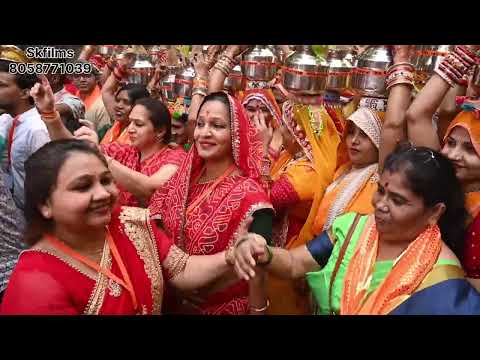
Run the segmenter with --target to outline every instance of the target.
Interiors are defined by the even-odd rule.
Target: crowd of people
[[[201,314],[205,315],[418,314],[480,314],[480,91],[471,80],[474,68],[480,65],[480,45],[458,45],[445,57],[423,88],[414,92],[413,45],[392,45],[393,63],[387,72],[388,98],[364,98],[349,90],[331,97],[288,93],[277,77],[268,84],[245,80],[240,92],[224,88],[225,81],[248,45],[209,46],[208,52],[191,52],[189,60],[195,69],[192,96],[169,101],[162,92],[162,79],[168,66],[160,59],[147,85],[128,82],[135,56],[127,52],[120,58],[104,58],[96,53],[97,46],[87,45],[75,61],[90,64],[92,72],[70,76],[63,74],[11,74],[10,62],[32,62],[19,47],[0,45],[0,314],[72,315]],[[289,46],[281,47],[288,56]]]

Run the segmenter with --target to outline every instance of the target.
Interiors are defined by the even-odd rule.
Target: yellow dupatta
[[[312,226],[318,208],[326,188],[331,182],[335,171],[337,155],[337,148],[340,142],[340,136],[333,121],[323,105],[314,105],[292,104],[288,100],[284,105],[284,117],[292,117],[299,126],[304,130],[306,139],[310,145],[304,149],[315,170],[314,175],[307,181],[297,181],[298,191],[302,191],[302,187],[315,188],[315,195],[306,221],[298,236],[289,239],[285,248],[290,249],[303,245],[313,238]],[[283,280],[269,274],[267,285],[267,292],[271,303],[267,313],[275,315],[285,314],[300,315],[310,314],[310,300],[306,293],[299,292],[299,286],[298,282]],[[271,170],[280,170],[280,158],[275,165],[279,164],[277,168]],[[284,155],[283,163],[288,157]]]

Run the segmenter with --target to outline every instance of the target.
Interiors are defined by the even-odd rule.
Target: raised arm
[[[379,172],[382,171],[384,162],[386,158],[395,148],[398,143],[407,138],[407,132],[405,118],[406,112],[411,102],[413,85],[414,67],[409,63],[414,46],[410,45],[399,45],[394,47],[394,62],[388,71],[387,86],[389,93],[385,118],[381,134],[381,140],[379,152]]]
[[[461,110],[457,107],[456,100],[456,96],[465,96],[467,88],[463,82],[462,82],[449,90],[443,100],[440,106],[437,111],[437,133],[440,139],[443,139],[447,129],[450,123],[454,118]]]
[[[235,65],[235,58],[243,52],[248,48],[248,46],[240,45],[228,45],[224,53],[219,57],[217,62],[211,71],[210,76],[208,87],[208,91],[209,93],[221,91],[223,90],[225,80],[228,76],[231,70]]]
[[[408,138],[417,146],[425,146],[437,150],[441,147],[439,138],[432,121],[433,115],[441,104],[447,93],[455,84],[460,82],[463,77],[475,63],[476,55],[471,51],[477,47],[470,45],[466,47],[456,47],[442,62],[425,86],[416,97],[406,114],[408,131]]]
[[[135,59],[134,54],[128,53],[121,58],[116,65],[113,65],[113,69],[104,84],[101,91],[102,95],[102,99],[109,115],[113,120],[116,117],[115,112],[115,105],[116,103],[115,94],[120,85],[122,80],[128,75],[128,69],[133,63]]]
[[[88,61],[90,57],[94,54],[97,49],[97,46],[95,45],[85,45],[79,55],[78,60],[83,60]]]
[[[166,64],[164,63],[160,63],[160,62],[155,65],[155,68],[154,73],[147,86],[147,90],[149,91],[151,97],[155,99],[158,99],[163,102],[166,103],[163,98],[162,94],[163,93],[159,90],[158,85],[161,79],[165,76],[167,69]]]
[[[147,202],[155,191],[160,188],[175,174],[178,169],[178,165],[169,164],[162,166],[157,172],[150,176],[145,175],[129,168],[114,159],[107,156],[109,168],[116,182],[135,196],[135,197],[143,202]]]
[[[43,75],[39,75],[41,82],[34,85],[30,91],[30,94],[34,100],[36,108],[38,109],[42,119],[46,125],[51,140],[69,139],[74,137],[65,126],[58,111],[55,106],[55,101],[53,92],[47,78]]]
[[[205,55],[201,53],[196,53],[198,54],[194,54],[191,60],[193,65],[195,69],[196,77],[194,80],[194,84],[192,92],[192,97],[190,106],[188,112],[187,132],[189,135],[189,142],[191,139],[195,126],[199,108],[204,98],[207,94],[208,90],[208,83],[210,66]]]

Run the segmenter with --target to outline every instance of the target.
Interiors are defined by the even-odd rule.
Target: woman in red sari
[[[145,86],[131,83],[127,84],[123,83],[128,74],[128,68],[133,62],[132,54],[125,54],[125,57],[119,60],[117,64],[109,63],[107,65],[111,72],[101,90],[103,102],[111,118],[115,120],[113,124],[107,127],[98,130],[98,134],[101,144],[109,144],[113,142],[117,142],[121,144],[130,144],[130,138],[128,134],[128,129],[130,122],[129,114],[138,99],[151,97]]]
[[[270,239],[273,212],[268,197],[259,181],[261,175],[258,166],[261,161],[259,152],[255,151],[261,144],[255,137],[256,131],[248,119],[240,103],[224,93],[218,92],[205,97],[199,109],[194,135],[195,145],[190,151],[174,177],[167,184],[165,193],[155,193],[150,204],[151,216],[161,220],[167,233],[183,251],[191,255],[206,255],[221,252],[233,245],[235,235],[249,217],[253,216],[253,221],[249,228],[252,232],[264,234]],[[167,306],[167,312],[173,312],[211,314],[247,314],[249,309],[247,282],[237,280],[233,271],[217,281],[193,293],[182,293],[174,292]]]
[[[12,276],[0,309],[0,314],[40,314],[44,315],[115,314],[120,315],[157,314],[161,312],[165,281],[177,288],[187,290],[206,285],[229,270],[231,259],[221,252],[211,256],[190,256],[176,246],[150,219],[148,209],[115,206],[118,193],[104,157],[86,142],[77,140],[52,141],[40,149],[26,162],[26,205],[25,212],[27,223],[26,241],[32,248],[22,253]]]
[[[173,176],[186,155],[182,148],[169,143],[171,134],[171,119],[167,108],[160,101],[148,98],[144,98],[137,101],[129,115],[130,121],[128,132],[131,141],[129,145],[116,142],[100,145],[100,149],[106,156],[111,170],[115,180],[121,189],[120,204],[132,206],[147,205],[152,194]],[[47,79],[43,78],[41,84],[36,84],[32,91],[32,95],[47,127],[52,140],[76,137],[77,139],[86,140],[98,143],[98,137],[95,131],[85,126],[77,130],[72,136],[65,127],[58,116],[51,98],[51,89]]]

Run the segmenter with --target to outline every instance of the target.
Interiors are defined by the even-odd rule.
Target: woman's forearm
[[[394,150],[398,143],[408,138],[405,118],[407,110],[411,102],[412,92],[412,86],[405,84],[399,84],[392,87],[390,90],[385,118],[381,133],[381,142],[379,152],[379,172],[382,171],[384,162],[387,156]]]
[[[52,141],[56,140],[69,139],[73,139],[74,137],[70,131],[66,128],[60,116],[58,116],[57,119],[46,121],[45,122],[50,138]]]
[[[78,60],[83,60],[88,61],[89,59],[93,54],[96,50],[97,46],[93,45],[86,45],[82,50],[80,54],[79,55]]]
[[[211,69],[208,86],[208,93],[218,92],[223,90],[226,77],[226,75],[220,70],[215,67]]]
[[[227,264],[225,252],[221,252],[213,255],[197,256],[190,256],[188,259],[183,272],[171,279],[171,283],[177,288],[184,291],[191,290],[203,287],[207,285],[228,272],[232,270],[231,266]]]
[[[113,72],[110,74],[102,87],[101,93],[103,102],[108,113],[111,118],[115,120],[115,93],[121,83],[116,79],[116,78]]]
[[[154,192],[170,179],[174,175],[178,168],[178,166],[172,165],[165,165],[161,168],[152,176],[148,176],[131,169],[117,161],[113,159],[109,159],[109,168],[116,182],[129,192],[131,193],[140,200],[144,201],[148,201]]]
[[[266,283],[266,273],[257,267],[255,277],[249,281],[249,299],[250,315],[264,315],[269,305],[269,301],[267,296]]]
[[[315,260],[310,253],[306,245],[302,245],[293,249],[288,250],[276,247],[269,247],[272,254],[270,263],[264,266],[262,268],[280,278],[287,279],[295,279],[302,278],[308,272],[320,270],[320,265]],[[265,263],[268,259],[268,254],[266,253],[257,260],[257,264]]]
[[[467,88],[463,86],[458,85],[448,91],[437,112],[438,117],[437,130],[438,135],[440,140],[441,138],[442,140],[450,123],[453,119],[460,111],[456,103],[456,96],[465,96]]]
[[[191,103],[188,112],[188,125],[190,126],[196,123],[196,121],[200,105],[203,102],[204,96],[203,96],[199,94],[196,94],[192,96]]]
[[[406,113],[408,139],[416,146],[425,146],[436,150],[440,150],[440,144],[437,132],[435,130],[432,119],[435,112],[450,88],[450,85],[438,75],[434,74],[417,96]]]
[[[211,93],[221,91],[224,89],[224,84],[225,80],[228,75],[223,72],[218,68],[216,66],[211,69],[210,74],[208,86],[208,92]],[[228,48],[225,52],[225,55],[231,59],[235,59],[235,52]]]

